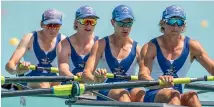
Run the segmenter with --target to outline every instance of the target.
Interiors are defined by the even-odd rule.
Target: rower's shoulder
[[[190,47],[196,47],[201,44],[199,42],[198,40],[190,39],[189,42]]]
[[[33,32],[32,32],[25,34],[22,38],[20,42],[20,43],[28,45],[31,43],[32,43],[33,39],[34,39],[33,36]]]
[[[33,36],[33,32],[31,32],[26,34],[25,34],[22,39],[29,39],[30,40]]]
[[[102,38],[95,42],[95,45],[98,45],[102,47],[103,45],[104,47],[106,43],[105,38]]]
[[[62,34],[61,35],[61,40],[64,40],[66,37],[66,35]]]
[[[151,42],[153,41],[150,41],[148,42],[143,45],[140,53],[141,53],[141,57],[142,56],[155,57],[156,55],[156,47],[154,43]]]
[[[189,44],[190,49],[192,53],[195,53],[200,52],[204,49],[203,48],[199,41],[198,40],[190,39]]]

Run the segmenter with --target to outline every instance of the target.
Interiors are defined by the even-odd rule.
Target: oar
[[[53,86],[52,88],[44,89],[25,90],[23,91],[4,92],[1,93],[1,96],[4,97],[22,96],[28,96],[42,94],[53,94],[57,96],[70,96],[68,95],[74,96],[74,95],[78,96],[86,91],[98,90],[109,89],[129,88],[138,87],[146,87],[156,85],[165,85],[165,83],[163,81],[159,80],[154,80],[152,81],[139,81],[121,82],[109,83],[91,84],[88,85],[84,84],[79,84],[75,82],[72,84],[65,85]],[[173,84],[185,84],[197,81],[214,81],[214,76],[204,76],[206,77],[196,78],[175,78],[173,82],[175,83]]]
[[[1,76],[1,84],[8,83],[19,83],[34,82],[56,82],[71,81],[81,81],[81,78],[77,76],[33,76],[27,77],[29,76],[24,77],[26,76],[20,77],[9,77],[11,78],[7,77]],[[126,80],[138,80],[138,76],[127,76],[117,75],[109,73],[106,74],[107,78],[118,78]]]
[[[120,75],[109,73],[107,73],[106,76],[108,78],[112,78],[126,80],[138,80],[138,76],[132,76]]]
[[[80,80],[82,79],[77,76],[31,76],[27,77],[29,76],[17,77],[9,77],[11,78],[7,77],[1,76],[1,84],[8,83],[20,83],[35,82],[55,82],[70,81],[82,81]]]
[[[207,84],[195,83],[190,83],[192,84],[187,84],[186,83],[185,88],[192,89],[201,90],[214,91],[214,85]]]
[[[34,70],[43,71],[45,70],[52,73],[58,73],[59,71],[57,67],[41,67],[34,65],[30,65],[29,68],[30,70]],[[21,63],[19,66],[19,68],[23,68],[24,67]]]

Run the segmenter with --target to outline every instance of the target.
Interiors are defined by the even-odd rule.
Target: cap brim
[[[62,21],[58,19],[49,19],[51,20],[47,20],[43,21],[43,24],[47,25],[48,24],[62,24]]]
[[[180,14],[171,14],[164,17],[166,19],[173,17],[177,17],[175,16],[185,19],[185,17]]]
[[[76,18],[82,18],[93,17],[98,19],[100,18],[96,15],[92,14],[86,14],[82,15]]]
[[[127,15],[128,16],[124,16],[115,18],[116,21],[121,21],[126,19],[130,19],[135,20],[133,16]]]

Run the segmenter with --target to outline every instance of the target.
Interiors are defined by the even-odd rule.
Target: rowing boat
[[[145,103],[135,102],[127,103],[115,101],[96,101],[96,96],[85,95],[81,96],[77,96],[78,100],[74,97],[69,97],[71,98],[65,97],[49,95],[53,93],[53,91],[56,88],[52,89],[42,89],[35,91],[34,89],[34,93],[30,93],[33,91],[31,91],[20,93],[12,92],[8,94],[4,92],[8,90],[6,90],[2,93],[2,97],[6,97],[2,99],[2,106],[12,106],[16,102],[10,103],[4,103],[6,102],[10,102],[11,100],[16,101],[18,100],[19,102],[18,104],[21,106],[34,107],[35,105],[38,106],[42,106],[47,105],[47,102],[51,101],[51,105],[52,107],[67,106],[75,105],[94,106],[119,106],[130,107],[128,106],[140,107],[138,106],[145,107],[183,107],[181,106],[177,106],[161,103]],[[160,82],[162,81],[140,81],[136,82],[126,82],[125,84],[120,82],[116,83],[99,84],[91,85],[84,85],[84,88],[82,87],[85,91],[89,91],[98,89],[109,88],[115,88],[130,87],[135,87],[140,84],[141,86],[144,85],[151,85],[164,84]],[[181,78],[175,79],[174,83],[188,83],[198,81],[209,80],[213,80],[214,78],[213,76],[209,77],[210,76],[204,76],[206,77],[198,78]],[[34,80],[42,80],[43,77],[35,77],[35,79],[30,78],[28,79],[24,77],[20,77],[20,78],[19,82],[24,81],[39,82]],[[69,88],[71,89],[63,90],[63,92],[66,91],[65,93],[62,93],[58,91],[54,91],[55,93],[53,94],[58,95],[58,94],[63,95],[71,95],[72,90],[70,90],[74,88]],[[214,102],[212,101],[202,101],[200,102],[204,105],[202,106],[214,106]],[[2,82],[10,83],[11,82],[18,79],[19,78],[4,78]],[[34,95],[36,91],[37,95],[38,94],[44,93],[45,95],[28,96],[30,95]],[[13,96],[19,96],[22,95],[28,95],[24,97],[10,97]],[[73,87],[76,85],[74,84],[70,85],[66,85],[69,86]],[[48,76],[49,80],[54,80],[49,78],[52,78]],[[48,78],[43,80],[48,81]],[[61,79],[63,79],[60,77],[56,77]],[[70,77],[69,79],[75,79]],[[57,90],[60,87],[56,87]],[[16,105],[17,107],[17,102]]]
[[[50,96],[27,96],[23,97],[16,97],[2,98],[2,107],[44,107],[52,105],[50,106],[52,107],[69,107],[69,105],[65,103],[68,99],[56,97]],[[184,107],[182,106],[176,106],[163,103],[148,103],[132,102],[130,103],[110,101],[95,101],[95,97],[93,96],[92,96],[85,95],[80,97],[81,99],[72,104],[73,106],[71,107],[81,107],[80,105],[89,107],[93,106],[110,107],[117,106],[128,107],[132,106],[130,107]],[[212,107],[214,106],[214,102],[212,101],[201,101],[202,105],[206,107]],[[13,103],[10,102],[12,101]],[[51,103],[46,103],[49,102]]]

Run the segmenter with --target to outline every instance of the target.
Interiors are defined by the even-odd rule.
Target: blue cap
[[[76,19],[90,17],[94,17],[99,19],[99,18],[96,14],[96,13],[93,9],[92,7],[86,5],[81,7],[76,11]]]
[[[49,24],[62,24],[62,13],[59,11],[55,9],[49,9],[45,11],[42,16],[42,20],[43,24],[46,24],[44,25]]]
[[[117,20],[115,21],[120,21],[125,19],[129,19],[127,18],[132,19],[134,20],[135,19],[133,13],[132,9],[128,6],[124,5],[120,5],[118,6],[113,10],[112,15],[112,19]]]
[[[164,11],[162,17],[162,19],[166,19],[176,16],[180,17],[184,19],[186,19],[186,12],[185,14],[184,9],[178,6],[174,5],[167,7]]]

